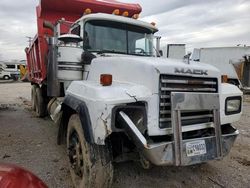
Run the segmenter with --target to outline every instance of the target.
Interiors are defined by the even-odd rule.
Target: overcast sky
[[[187,50],[191,50],[192,48],[220,46],[235,46],[239,44],[243,44],[250,45],[250,0],[120,0],[124,2],[129,2],[138,3],[142,6],[143,11],[140,17],[144,20],[150,22],[156,22],[159,29],[158,35],[162,36],[162,45],[169,43],[183,43],[187,44]],[[36,20],[35,7],[39,1],[37,0],[0,0],[0,60],[20,59],[25,59],[24,49],[28,44],[26,36],[30,36],[33,37],[36,33]]]

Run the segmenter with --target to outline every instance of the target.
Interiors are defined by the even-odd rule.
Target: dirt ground
[[[31,111],[30,100],[30,83],[23,83],[16,82],[12,83],[0,83],[0,162],[6,162],[15,163],[28,169],[38,175],[50,188],[70,188],[72,184],[67,166],[66,150],[65,146],[58,146],[56,142],[57,128],[49,118],[40,119],[35,117],[34,113]],[[208,163],[194,166],[184,167],[154,167],[149,170],[142,169],[139,164],[132,162],[123,163],[119,164],[115,164],[115,171],[113,188],[132,188],[141,187],[145,188],[158,187],[156,188],[179,187],[233,187],[237,188],[244,187],[250,187],[250,97],[245,97],[244,108],[244,113],[240,121],[233,125],[239,129],[240,134],[230,154],[221,161],[212,161]]]

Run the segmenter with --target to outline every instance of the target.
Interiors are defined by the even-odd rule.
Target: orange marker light
[[[103,86],[108,86],[112,85],[112,75],[110,74],[101,74],[100,77],[100,84]]]
[[[221,78],[221,82],[224,83],[228,83],[228,76],[226,75],[222,75]]]
[[[119,15],[120,14],[120,10],[119,9],[115,9],[113,12],[114,15]]]
[[[155,22],[151,22],[151,25],[156,26],[156,23]]]
[[[91,14],[91,12],[92,12],[90,8],[86,8],[88,9],[85,9],[84,14]]]
[[[128,11],[124,11],[126,12],[123,12],[122,16],[126,17],[130,16],[129,15]]]
[[[132,18],[134,19],[138,19],[139,18],[139,14],[134,14]]]

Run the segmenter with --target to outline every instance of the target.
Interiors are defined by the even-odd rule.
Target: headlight
[[[226,98],[225,109],[225,114],[228,115],[236,114],[241,112],[241,110],[242,98],[239,96],[235,96],[237,97],[230,97]]]

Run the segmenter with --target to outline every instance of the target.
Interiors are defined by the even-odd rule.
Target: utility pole
[[[27,41],[29,44],[30,47],[32,41],[32,37],[26,36],[27,39],[28,37],[28,41]]]

